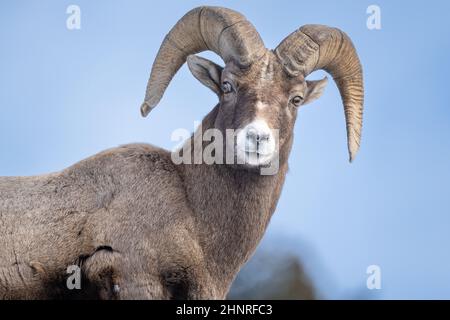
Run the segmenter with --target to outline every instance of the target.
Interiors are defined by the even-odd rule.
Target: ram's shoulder
[[[164,192],[177,195],[182,194],[182,180],[179,172],[171,159],[171,154],[166,150],[146,144],[129,144],[103,151],[79,162],[63,171],[57,178],[54,183],[65,186],[64,190],[76,194],[82,192],[86,193],[86,198],[96,194],[113,194],[117,196],[120,194],[128,199],[132,199],[137,196],[141,196],[153,192],[157,194]]]
[[[108,149],[77,163],[77,164],[68,170],[78,170],[87,171],[92,170],[105,172],[106,171],[117,172],[115,173],[123,172],[132,173],[129,171],[137,171],[141,173],[150,171],[155,172],[163,171],[166,172],[175,172],[176,170],[175,166],[172,161],[170,152],[164,149],[147,144],[128,144],[114,148]]]

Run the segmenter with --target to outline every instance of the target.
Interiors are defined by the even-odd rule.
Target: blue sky
[[[295,130],[295,143],[290,159],[290,169],[283,193],[264,242],[269,246],[290,248],[299,252],[324,296],[331,298],[351,297],[353,292],[372,298],[450,298],[450,138],[450,93],[446,77],[449,73],[450,28],[448,24],[449,4],[441,1],[237,1],[1,1],[0,8],[0,175],[33,175],[60,170],[103,149],[131,142],[147,142],[171,149],[170,133],[176,128],[193,128],[194,120],[199,120],[217,103],[214,94],[197,82],[184,66],[175,77],[159,106],[145,119],[140,117],[139,109],[152,63],[163,37],[180,17],[191,8],[203,4],[227,6],[243,13],[256,26],[268,48],[273,48],[287,35],[303,24],[316,23],[339,27],[349,34],[357,47],[364,69],[366,97],[362,147],[354,164],[347,163],[344,117],[339,95],[334,83],[330,82],[322,98],[300,111]],[[365,290],[367,265],[380,265],[382,274],[382,289],[376,292]],[[366,9],[371,3],[381,7],[382,30],[368,30]],[[71,3],[81,7],[81,30],[68,30],[66,9]],[[310,79],[322,77],[324,72],[316,72]],[[217,61],[221,61],[212,54],[203,54]]]

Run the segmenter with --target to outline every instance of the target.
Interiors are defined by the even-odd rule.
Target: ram
[[[218,95],[220,101],[203,120],[200,129],[185,144],[191,145],[195,136],[209,129],[216,129],[224,134],[229,128],[238,132],[232,146],[236,153],[236,164],[174,164],[170,152],[150,145],[132,144],[104,151],[57,173],[32,177],[0,177],[0,297],[6,299],[98,298],[107,299],[218,299],[225,297],[236,274],[254,251],[264,233],[278,201],[288,167],[288,158],[293,141],[293,129],[299,107],[319,97],[328,80],[310,81],[304,79],[314,71],[322,68],[332,75],[342,97],[345,112],[350,160],[354,158],[359,146],[363,106],[363,82],[360,61],[349,37],[338,29],[320,25],[305,25],[285,38],[274,51],[266,49],[257,31],[242,15],[229,9],[216,7],[197,7],[182,17],[165,38],[154,62],[141,112],[145,116],[157,105],[173,76],[186,61],[195,77]],[[74,265],[81,269],[81,290],[69,290],[66,285],[67,268]],[[225,61],[224,68],[194,54],[210,49]],[[276,159],[280,165],[274,174],[262,175],[260,170]],[[190,101],[193,106],[200,101]]]

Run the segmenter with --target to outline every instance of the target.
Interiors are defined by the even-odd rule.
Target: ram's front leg
[[[225,296],[224,295],[212,279],[209,274],[204,265],[193,265],[188,262],[187,263],[183,262],[179,263],[178,262],[169,266],[165,265],[160,275],[164,299],[179,300],[198,300],[221,299]]]
[[[208,299],[215,298],[204,278],[204,274],[188,263],[181,263],[177,262],[168,264],[155,260],[150,259],[143,254],[124,254],[109,248],[98,250],[84,261],[82,270],[85,278],[82,294],[87,298],[106,299],[122,299],[126,300],[135,299]]]
[[[119,252],[108,246],[97,251],[84,261],[82,267],[83,275],[86,279],[82,282],[86,284],[84,291],[86,298],[106,299],[123,299],[127,300],[134,299],[164,299],[164,292],[160,280],[148,260],[142,257],[142,255]]]

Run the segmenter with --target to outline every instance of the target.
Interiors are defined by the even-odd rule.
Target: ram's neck
[[[280,163],[278,172],[274,175],[262,175],[257,171],[239,170],[227,165],[184,164],[179,167],[185,183],[186,192],[194,213],[194,218],[198,227],[200,240],[210,272],[225,286],[230,284],[239,269],[254,251],[264,233],[277,204],[287,171],[287,160]],[[202,122],[203,131],[213,127],[217,106]]]

